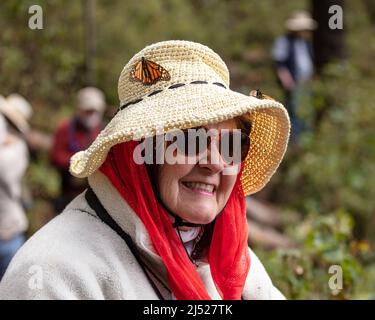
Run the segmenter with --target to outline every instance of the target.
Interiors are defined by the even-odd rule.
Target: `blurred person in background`
[[[300,98],[304,87],[308,81],[312,79],[314,72],[314,68],[311,39],[313,30],[317,29],[317,22],[313,20],[308,12],[304,11],[294,11],[285,24],[288,33],[275,39],[272,50],[272,56],[276,66],[276,72],[277,76],[285,95],[285,104],[290,116],[292,125],[291,140],[296,141],[299,135],[304,128],[303,122],[298,118],[297,111],[301,101]]]
[[[6,118],[10,119],[10,125],[26,144],[28,151],[29,162],[36,158],[40,151],[49,151],[51,144],[51,138],[49,134],[30,126],[30,120],[34,112],[34,111],[30,103],[21,95],[17,93],[13,93],[6,97],[6,108],[3,108],[3,112]],[[31,208],[33,203],[33,195],[31,189],[27,184],[23,183],[22,186],[22,196],[21,198],[23,206],[27,210]]]
[[[44,132],[34,128],[29,125],[29,122],[33,114],[33,109],[28,101],[24,97],[16,93],[14,93],[9,95],[6,99],[8,104],[20,112],[21,112],[23,120],[18,120],[19,124],[19,128],[18,130],[27,144],[31,156],[35,156],[38,152],[43,151],[48,151],[51,146],[51,139],[50,135]]]
[[[102,129],[102,119],[106,106],[105,97],[102,91],[94,87],[87,87],[78,91],[76,104],[77,112],[73,117],[62,122],[55,133],[50,154],[51,163],[55,166],[59,173],[61,178],[61,192],[59,197],[55,203],[55,209],[57,213],[62,211],[69,202],[84,190],[87,186],[86,180],[78,179],[69,174],[69,167],[70,159],[73,154],[86,148],[91,144]]]
[[[28,150],[27,145],[23,137],[29,127],[27,120],[32,115],[32,109],[29,103],[23,98],[17,94],[13,94],[6,99],[0,95],[0,281],[12,258],[25,241],[24,233],[28,227],[28,223],[22,202],[22,180],[28,165]]]

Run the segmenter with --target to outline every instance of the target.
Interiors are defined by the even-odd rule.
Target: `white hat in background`
[[[18,94],[14,93],[5,98],[3,97],[0,98],[0,111],[22,134],[29,130],[30,127],[28,121],[31,117],[33,112],[32,108],[29,102],[25,98]]]
[[[81,110],[95,110],[99,112],[104,112],[106,106],[105,97],[103,92],[97,88],[93,87],[87,87],[78,91],[77,96],[77,108]]]
[[[302,10],[297,10],[299,11],[294,11],[287,20],[285,24],[287,30],[292,31],[300,31],[309,30],[311,31],[316,29],[317,27],[317,22],[313,19],[312,18],[309,12]]]

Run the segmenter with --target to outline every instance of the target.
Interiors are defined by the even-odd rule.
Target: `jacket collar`
[[[87,179],[89,184],[101,203],[111,216],[122,229],[125,232],[130,236],[139,250],[141,257],[157,276],[157,278],[168,288],[167,271],[161,258],[156,252],[154,248],[150,237],[143,223],[135,212],[134,212],[105,175],[98,170]],[[222,299],[217,291],[211,275],[208,262],[202,261],[197,261],[197,270],[201,277],[206,287],[208,293],[212,299]]]

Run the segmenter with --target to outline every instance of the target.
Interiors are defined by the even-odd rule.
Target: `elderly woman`
[[[283,295],[275,288],[260,261],[248,247],[245,196],[260,190],[269,180],[278,166],[286,149],[290,127],[288,115],[281,104],[257,92],[256,96],[246,96],[230,90],[228,69],[220,57],[208,47],[188,41],[165,41],[146,47],[132,58],[121,73],[118,86],[120,105],[118,112],[89,148],[74,155],[71,160],[70,171],[75,177],[88,177],[89,189],[74,199],[60,215],[39,231],[23,246],[10,265],[0,286],[0,298],[58,299],[284,299]]]

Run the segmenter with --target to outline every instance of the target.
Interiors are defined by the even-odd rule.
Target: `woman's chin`
[[[205,208],[201,210],[196,210],[199,208],[194,208],[194,212],[189,213],[185,211],[183,219],[192,223],[199,224],[208,224],[214,220],[216,216],[216,215],[211,213],[216,211],[212,210],[207,210],[207,208]]]

